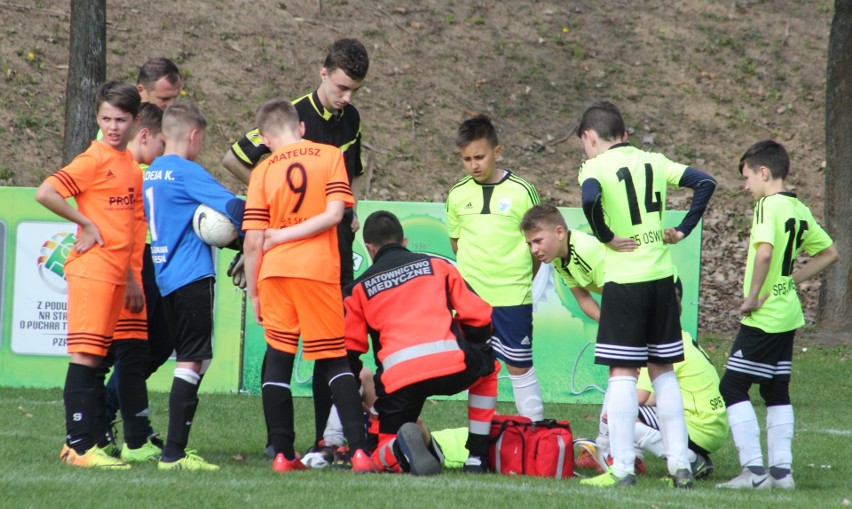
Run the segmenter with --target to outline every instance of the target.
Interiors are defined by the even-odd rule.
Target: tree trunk
[[[848,332],[852,310],[852,300],[849,293],[852,286],[852,267],[849,262],[852,257],[852,141],[852,60],[852,0],[836,0],[828,47],[826,93],[826,159],[825,182],[825,227],[834,240],[841,257],[840,261],[826,271],[820,293],[818,319],[818,327],[829,331]]]
[[[97,132],[94,98],[97,87],[104,82],[106,74],[106,0],[71,0],[69,63],[66,86],[66,99],[63,152],[63,166],[69,162],[80,153],[84,151],[95,137]]]

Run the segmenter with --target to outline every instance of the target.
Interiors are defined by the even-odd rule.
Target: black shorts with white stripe
[[[170,324],[170,328],[174,343],[177,362],[199,362],[212,359],[213,354],[212,349],[213,314],[215,278],[209,276],[184,285],[163,298],[163,303],[166,317]]]
[[[741,324],[726,365],[726,375],[735,375],[755,383],[764,383],[774,380],[789,380],[791,375],[792,355],[795,330],[778,333],[768,333],[758,328],[747,326]]]
[[[531,367],[533,363],[532,348],[533,326],[532,304],[511,306],[494,306],[492,312],[493,334],[490,340],[494,355],[508,365],[516,367]]]
[[[679,310],[673,277],[653,281],[623,284],[608,282],[604,285],[601,303],[600,323],[595,350],[595,363],[604,365],[620,367],[642,367],[648,363],[671,364],[684,360]]]
[[[660,427],[657,417],[657,412],[655,406],[650,406],[640,405],[639,408],[638,420],[648,426],[659,431]]]

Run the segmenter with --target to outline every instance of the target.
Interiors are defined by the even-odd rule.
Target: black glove
[[[246,289],[246,279],[244,267],[244,258],[242,252],[237,252],[230,264],[226,274],[231,277],[234,285],[242,289]]]

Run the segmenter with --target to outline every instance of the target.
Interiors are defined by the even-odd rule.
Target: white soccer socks
[[[326,446],[331,446],[338,447],[345,444],[345,439],[343,427],[338,414],[336,406],[332,405],[323,435],[323,439]]]
[[[766,426],[768,453],[768,465],[772,470],[772,467],[789,470],[792,468],[792,442],[794,431],[794,417],[792,405],[767,406]]]
[[[615,475],[620,478],[634,473],[635,456],[634,443],[634,428],[638,413],[638,401],[636,391],[636,378],[629,376],[617,376],[609,378],[606,401],[607,422],[610,445],[610,453],[613,460],[612,466]]]
[[[519,415],[527,417],[533,421],[539,421],[544,419],[543,405],[540,386],[535,373],[535,368],[531,367],[527,372],[521,375],[509,375],[510,380],[512,385],[514,398]]]
[[[662,434],[659,430],[653,428],[641,422],[637,421],[634,426],[635,446],[650,453],[659,458],[665,457],[665,449]]]
[[[185,381],[193,385],[198,385],[201,379],[201,375],[198,373],[190,369],[181,367],[176,367],[174,371],[174,377]]]
[[[599,428],[598,435],[595,440],[597,450],[600,457],[605,458],[610,455],[609,439],[608,432],[608,425],[605,418],[605,414],[608,402],[609,394],[608,390],[604,395],[604,400],[601,409],[601,413],[599,419]]]
[[[737,450],[740,463],[742,467],[756,467],[763,468],[763,462],[760,441],[760,431],[755,411],[750,401],[743,401],[727,408],[731,433]]]
[[[685,421],[682,394],[674,371],[669,371],[657,377],[652,383],[656,397],[657,415],[667,460],[668,472],[673,475],[679,469],[685,468],[690,469],[688,454],[688,433]]]

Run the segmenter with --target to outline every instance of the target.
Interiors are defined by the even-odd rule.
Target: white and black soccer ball
[[[202,204],[197,207],[194,214],[192,224],[194,232],[202,241],[211,246],[222,248],[229,245],[238,237],[239,233],[237,228],[230,220],[227,216],[217,211],[206,205]]]

